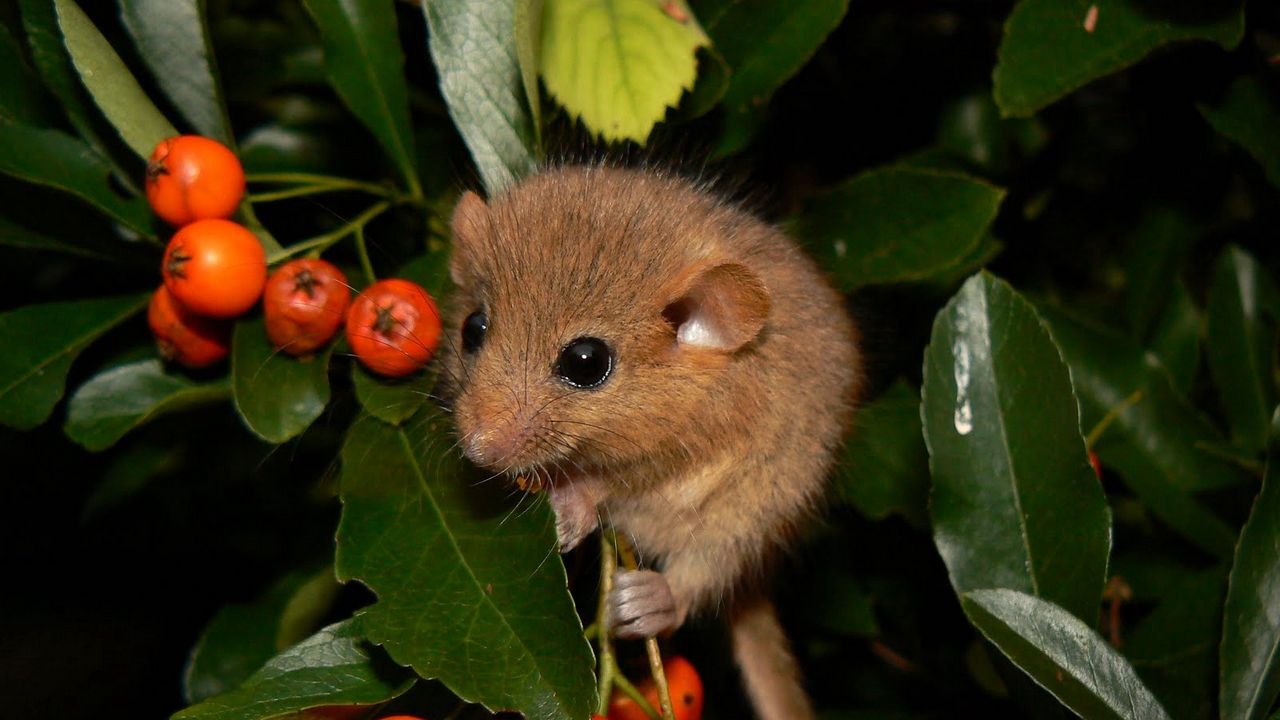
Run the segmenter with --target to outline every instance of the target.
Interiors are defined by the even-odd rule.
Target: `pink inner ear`
[[[664,309],[664,316],[676,329],[677,341],[682,345],[729,351],[736,350],[755,338],[766,321],[770,306],[769,294],[763,283],[755,273],[745,266],[737,263],[725,263],[708,268],[700,273],[686,292]]]

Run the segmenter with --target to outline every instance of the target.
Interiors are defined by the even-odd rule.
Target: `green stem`
[[[241,203],[239,210],[247,225],[259,239],[263,246],[265,251],[269,256],[281,252],[282,248],[280,244],[258,219],[254,211],[250,200],[246,197]]]
[[[597,617],[597,624],[603,631],[598,633],[599,660],[598,689],[598,713],[602,715],[607,714],[612,685],[621,677],[621,673],[616,673],[616,663],[613,652],[612,639],[604,623],[607,611],[609,595],[612,589],[614,572],[616,568],[616,561],[612,533],[607,531],[601,533],[601,555],[600,588]],[[624,683],[626,678],[621,678]]]
[[[307,173],[260,173],[245,176],[248,183],[281,183],[323,187],[335,189],[358,190],[385,197],[394,197],[397,193],[392,189],[380,184],[340,177]]]
[[[1107,429],[1121,414],[1143,399],[1143,390],[1139,389],[1110,409],[1107,413],[1090,431],[1085,438],[1086,449],[1091,450]]]
[[[248,198],[251,202],[262,203],[326,193],[337,192],[354,189],[343,186],[317,185],[305,185],[287,189],[261,193],[250,194]],[[382,191],[381,196],[388,196],[388,192]],[[359,188],[368,191],[373,191],[363,188]]]
[[[651,673],[658,691],[658,696],[664,718],[674,719],[675,715],[660,651],[656,637],[645,638],[645,646]],[[638,563],[632,550],[625,538],[618,538],[617,543],[624,566],[629,570],[634,571],[638,569]]]
[[[371,284],[377,281],[377,277],[372,266],[365,239],[363,226],[359,226],[355,228],[355,238],[357,251],[362,268],[366,276],[368,283]]]
[[[615,663],[615,683],[622,692],[633,700],[648,717],[652,720],[662,720],[658,712],[638,690],[617,668]],[[603,708],[600,714],[604,714]]]
[[[372,206],[353,219],[334,230],[300,242],[268,256],[268,264],[272,265],[315,249],[323,250],[355,231],[362,228],[392,205],[389,201],[382,201]]]

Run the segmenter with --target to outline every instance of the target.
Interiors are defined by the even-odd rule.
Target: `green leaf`
[[[1233,441],[1247,452],[1258,452],[1266,446],[1271,411],[1276,401],[1276,392],[1271,369],[1272,352],[1276,344],[1276,325],[1273,313],[1280,307],[1280,294],[1267,271],[1248,253],[1236,246],[1229,246],[1218,259],[1209,292],[1206,346],[1210,371],[1217,387],[1231,427]]]
[[[1231,486],[1246,479],[1234,466],[1203,449],[1220,445],[1225,441],[1185,398],[1172,388],[1168,373],[1155,356],[1143,350],[1127,338],[1082,321],[1051,305],[1041,305],[1038,309],[1047,322],[1071,370],[1073,383],[1081,404],[1082,428],[1092,428],[1112,413],[1095,449],[1107,466],[1114,463],[1109,457],[1112,447],[1129,444],[1151,460],[1171,487],[1191,493]]]
[[[30,182],[72,193],[143,237],[153,237],[151,211],[143,198],[123,198],[109,184],[110,167],[102,157],[79,139],[55,129],[41,129],[0,121],[0,172]]]
[[[80,82],[63,43],[52,0],[17,0],[21,9],[23,25],[34,63],[46,86],[58,99],[67,116],[79,135],[93,148],[93,152],[101,152],[105,145],[97,126],[99,122],[97,112]]]
[[[267,338],[264,319],[260,315],[236,322],[231,351],[231,387],[236,409],[251,431],[269,443],[282,443],[302,433],[322,413],[330,398],[328,368],[332,344],[309,357],[295,358],[275,349]]]
[[[1189,40],[1210,40],[1229,50],[1239,44],[1244,32],[1243,2],[1191,2],[1151,3],[1140,0],[1022,0],[1007,19],[994,74],[996,100],[1005,116],[1028,116],[1093,80],[1138,62],[1154,49],[1173,42]],[[1085,28],[1086,17],[1096,11],[1096,21],[1092,33]]]
[[[681,102],[680,111],[682,119],[692,119],[700,117],[713,109],[721,100],[728,89],[732,75],[732,71],[727,63],[715,48],[708,46],[698,49],[698,77],[694,86]]]
[[[390,700],[406,692],[415,683],[410,673],[390,663],[375,649],[362,639],[359,619],[344,621],[324,628],[308,639],[274,657],[237,688],[174,714],[172,720],[263,720],[282,717],[311,708],[333,705],[376,705]]]
[[[73,0],[53,0],[64,42],[78,75],[100,109],[128,146],[141,158],[146,159],[161,140],[178,135],[177,131],[154,105],[120,58],[88,17]]]
[[[120,297],[29,305],[0,315],[0,346],[5,349],[0,355],[0,423],[20,429],[31,429],[44,422],[63,395],[66,377],[73,361],[85,347],[106,332],[134,315],[147,304],[150,295],[129,295]]]
[[[777,88],[804,66],[829,34],[840,22],[848,8],[848,0],[800,0],[789,2],[778,2],[771,0],[713,0],[694,3],[694,7],[713,41],[714,46],[733,71],[722,102],[733,110],[764,104]]]
[[[310,635],[335,597],[340,586],[335,581],[331,566],[317,572],[293,572],[278,581],[262,596],[251,603],[227,605],[221,608],[207,626],[194,647],[183,678],[184,695],[188,702],[195,703],[231,690],[241,684],[274,656]],[[298,622],[299,609],[303,609],[302,622]]]
[[[922,434],[919,393],[900,379],[873,402],[859,409],[856,428],[849,437],[837,470],[836,491],[842,500],[851,504],[868,517],[881,519],[895,512],[900,513],[918,527],[926,527],[929,480],[928,459]]]
[[[1118,472],[1123,481],[1137,496],[1145,508],[1175,531],[1206,552],[1219,558],[1229,558],[1234,545],[1235,533],[1232,527],[1212,513],[1196,500],[1192,492],[1174,485],[1167,474],[1167,470],[1149,450],[1132,441],[1119,438],[1107,438],[1095,447],[1104,464]]]
[[[691,16],[678,20],[652,0],[546,0],[542,39],[541,72],[548,90],[574,118],[580,118],[591,132],[611,141],[634,140],[642,145],[669,108],[676,105],[684,91],[692,88],[697,77],[696,50],[709,43],[707,37]]]
[[[158,84],[198,134],[216,139],[228,146],[234,146],[234,141],[217,77],[209,33],[206,24],[205,0],[121,0],[121,17],[140,54]]]
[[[1093,448],[1106,466],[1116,469],[1123,480],[1155,515],[1203,549],[1217,556],[1230,555],[1234,534],[1230,527],[1196,502],[1192,493],[1232,486],[1247,477],[1216,454],[1206,451],[1223,443],[1221,436],[1172,385],[1170,376],[1157,358],[1125,337],[1080,322],[1058,309],[1043,305],[1038,309],[1047,321],[1069,367],[1081,409],[1082,427],[1097,429],[1105,419],[1106,424]]]
[[[118,262],[123,259],[118,254],[109,253],[62,239],[45,235],[26,228],[0,217],[0,246],[24,250],[57,253],[106,262]]]
[[[807,242],[822,264],[845,291],[870,284],[918,281],[942,274],[972,254],[984,237],[1000,206],[1005,191],[978,180],[957,174],[902,168],[885,168],[867,172],[814,199],[797,222],[797,234]]]
[[[49,104],[49,97],[36,73],[24,58],[21,44],[4,25],[0,23],[0,120],[4,121],[44,126],[56,117]]]
[[[121,504],[127,499],[136,494],[157,477],[167,473],[176,473],[182,470],[186,448],[182,445],[163,445],[152,443],[139,443],[117,455],[86,501],[81,514],[82,520],[98,516]]]
[[[1126,234],[1124,257],[1124,315],[1129,328],[1140,341],[1147,342],[1153,334],[1160,315],[1170,303],[1170,297],[1176,285],[1169,280],[1180,276],[1190,246],[1198,238],[1194,221],[1181,212],[1164,207],[1155,207],[1145,211],[1132,232]]]
[[[396,165],[414,197],[422,194],[415,164],[407,88],[404,77],[404,57],[400,44],[394,4],[380,0],[303,0],[307,10],[318,26],[323,41],[326,73],[331,84],[347,106],[374,135]]]
[[[1210,717],[1214,706],[1216,667],[1215,650],[1221,628],[1222,602],[1226,587],[1225,568],[1214,568],[1193,575],[1168,595],[1124,637],[1125,654],[1139,674],[1160,699],[1174,720],[1189,720]]]
[[[546,0],[515,0],[514,11],[515,37],[516,51],[525,98],[531,117],[537,147],[541,147],[541,99],[538,82],[542,51],[541,50],[544,10]]]
[[[1014,663],[1061,702],[1080,716],[1092,720],[1115,718],[1138,720],[1161,720],[1170,717],[1125,659],[1085,623],[1056,604],[1013,590],[975,590],[962,596],[961,602],[972,623]]]
[[[425,0],[423,5],[429,29],[431,55],[449,111],[475,162],[485,188],[491,196],[533,171],[539,161],[535,129],[524,99],[524,87],[515,44],[515,0]]]
[[[438,678],[463,699],[490,707],[517,710],[533,720],[586,717],[596,705],[592,654],[567,589],[567,576],[555,550],[554,520],[543,502],[522,508],[507,489],[463,471],[442,414],[429,407],[405,428],[397,428],[365,416],[352,426],[342,451],[342,516],[338,531],[337,567],[340,579],[359,579],[376,593],[379,601],[360,615],[368,638],[383,645],[396,661],[411,666],[423,677]]]
[[[1215,130],[1247,151],[1261,166],[1272,183],[1280,187],[1280,103],[1259,78],[1246,76],[1235,80],[1217,104],[1198,104],[1200,112]]]
[[[1168,371],[1174,386],[1180,393],[1189,391],[1195,379],[1199,365],[1202,314],[1182,281],[1169,282],[1171,295],[1155,320],[1148,346]]]
[[[1100,484],[1089,466],[1068,370],[1048,332],[1030,304],[1005,283],[983,272],[970,279],[936,317],[925,360],[921,411],[933,482],[931,508],[935,541],[958,595],[979,588],[1001,587],[1025,591],[1060,604],[1080,618],[1095,618],[1104,582],[1111,542],[1111,518]]]
[[[357,398],[366,412],[379,420],[395,425],[402,423],[414,415],[428,398],[435,381],[435,372],[421,371],[402,378],[385,378],[371,373],[360,363],[351,363],[351,375]]]
[[[78,388],[69,400],[68,415],[64,430],[71,439],[93,452],[108,448],[130,431],[162,414],[222,399],[229,393],[226,381],[198,384],[183,377],[166,373],[160,360],[147,359],[112,368],[99,374]]]
[[[1280,408],[1271,419],[1269,459],[1262,487],[1240,536],[1230,577],[1225,609],[1219,664],[1221,675],[1220,712],[1223,719],[1252,720],[1265,717],[1280,693],[1280,618],[1275,611],[1280,605],[1280,500]]]

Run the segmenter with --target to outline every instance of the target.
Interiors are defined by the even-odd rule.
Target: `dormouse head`
[[[444,332],[444,373],[464,454],[479,465],[514,474],[545,469],[584,472],[697,451],[693,438],[716,422],[716,397],[724,373],[750,355],[765,330],[770,308],[770,293],[749,259],[731,251],[738,213],[685,183],[645,172],[598,168],[564,168],[537,174],[490,201],[466,192],[455,209],[450,271],[457,289]]]

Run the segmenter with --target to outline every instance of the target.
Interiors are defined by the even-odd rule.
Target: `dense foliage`
[[[258,309],[234,321],[228,362],[192,371],[161,361],[144,318],[171,228],[154,217],[142,192],[145,162],[157,142],[182,132],[215,138],[236,149],[250,186],[236,217],[258,236],[270,264],[323,253],[359,288],[385,277],[410,278],[447,303],[448,212],[463,188],[498,192],[549,159],[665,164],[702,177],[794,233],[848,296],[863,331],[870,389],[833,480],[830,512],[777,579],[778,601],[818,709],[828,718],[980,716],[1272,719],[1280,684],[1280,509],[1277,323],[1280,318],[1280,8],[1273,3],[1089,0],[864,2],[840,0],[298,0],[20,1],[0,7],[0,340],[1,508],[11,585],[0,622],[5,711],[20,717],[87,717],[108,707],[137,717],[276,718],[326,708],[324,717],[488,717],[493,710],[579,720],[600,706],[592,643],[599,546],[556,558],[550,511],[540,497],[481,482],[456,454],[446,417],[429,400],[433,368],[392,380],[367,371],[342,338],[301,359],[273,349]],[[706,718],[746,714],[721,630],[711,621],[684,629],[663,646],[691,657],[707,684]],[[645,650],[623,642],[621,669],[638,679]]]

